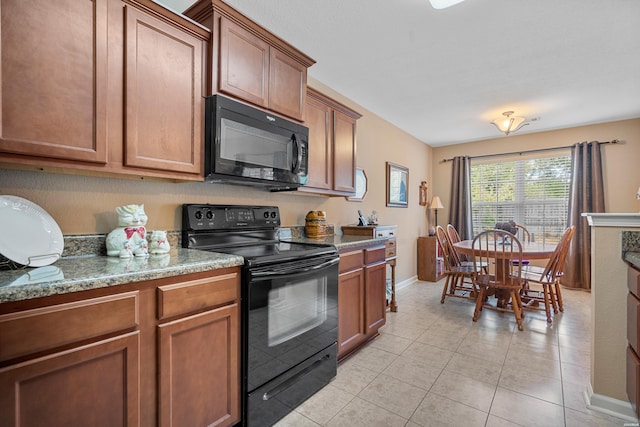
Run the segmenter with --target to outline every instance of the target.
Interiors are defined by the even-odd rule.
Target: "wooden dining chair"
[[[456,243],[461,241],[460,236],[456,228],[452,224],[448,224],[447,227],[447,233],[446,233],[449,238],[451,243]],[[470,256],[466,255],[455,250],[455,247],[452,247],[459,261],[462,265],[469,266],[473,265],[473,262]],[[480,267],[483,269],[488,274],[488,265],[485,264]]]
[[[558,311],[564,311],[559,281],[563,274],[567,256],[572,238],[575,232],[575,226],[571,226],[565,230],[554,252],[544,268],[535,266],[530,266],[523,274],[524,284],[522,294],[522,298],[530,301],[524,306],[528,309],[540,309],[533,302],[543,302],[548,324],[552,322],[551,313],[551,307],[556,315]],[[540,290],[531,288],[532,284],[540,286]]]
[[[443,273],[446,277],[442,292],[441,303],[444,303],[446,297],[449,296],[465,298],[475,298],[478,293],[473,283],[473,263],[463,265],[460,261],[449,237],[442,226],[436,226],[436,237],[444,262],[444,268]]]
[[[451,224],[447,224],[446,229],[447,235],[452,243],[456,243],[461,241],[460,235],[459,234],[456,228]],[[471,261],[470,258],[463,254],[457,253],[458,257],[461,262],[467,262]]]
[[[489,308],[501,311],[510,311],[514,313],[519,330],[523,330],[522,322],[524,315],[520,293],[523,284],[522,277],[522,262],[515,264],[511,260],[522,260],[522,245],[519,239],[507,231],[494,229],[483,231],[474,238],[472,245],[472,250],[474,262],[474,271],[482,271],[474,275],[474,282],[479,291],[473,317],[473,322],[477,320],[483,308]],[[493,290],[497,300],[504,300],[504,304],[497,303],[493,306],[486,297]],[[493,274],[485,273],[480,263],[495,264],[495,268]]]

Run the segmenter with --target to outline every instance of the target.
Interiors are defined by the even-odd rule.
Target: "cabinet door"
[[[85,426],[139,426],[139,331],[128,334],[7,367],[0,370],[0,426],[25,427],[47,426],[52,427]]]
[[[204,46],[201,40],[126,4],[125,57],[125,165],[166,171],[202,174],[202,157],[203,78],[202,61]]]
[[[308,168],[308,186],[311,187],[331,190],[333,187],[333,152],[332,109],[325,104],[311,97],[307,97],[306,112],[306,124],[309,129]]]
[[[336,190],[355,194],[355,179],[356,157],[356,119],[345,114],[339,111],[334,111],[334,118],[334,189]]]
[[[268,107],[269,92],[268,87],[270,49],[267,43],[243,28],[225,18],[221,18],[220,29],[219,86],[218,90],[263,107]]]
[[[298,120],[302,120],[306,87],[306,75],[307,71],[306,67],[289,56],[272,47],[270,51],[269,94],[269,107],[270,109]]]
[[[225,426],[235,424],[240,418],[239,363],[239,316],[237,304],[233,304],[164,324],[159,326],[159,426]]]
[[[338,299],[338,352],[339,358],[346,354],[362,343],[365,337],[364,320],[364,300],[365,296],[364,279],[364,273],[363,269],[358,269],[347,273],[340,274],[339,278]]]
[[[107,160],[106,119],[107,0],[80,1],[74,0],[33,0],[2,0],[0,11],[0,59],[2,66],[0,78],[0,151],[24,155],[105,164]]]
[[[385,324],[386,318],[386,265],[385,262],[365,267],[366,298],[365,309],[365,334],[370,335],[377,333],[378,329]]]

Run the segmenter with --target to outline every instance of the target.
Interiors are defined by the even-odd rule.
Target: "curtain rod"
[[[555,147],[522,151],[505,153],[501,153],[485,155],[473,156],[469,156],[470,159],[484,158],[491,157],[507,156],[512,155],[520,155],[524,154],[542,152],[559,150],[572,148],[574,146],[562,146],[560,147]],[[622,142],[620,140],[614,139],[615,140],[601,142],[599,141],[594,141],[600,144],[617,144]],[[442,163],[455,160],[452,158],[448,159],[443,159]]]

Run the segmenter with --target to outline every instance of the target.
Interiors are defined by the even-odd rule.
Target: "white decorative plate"
[[[0,253],[10,260],[31,267],[39,267],[48,265],[58,260],[62,253],[64,246],[64,241],[62,233],[56,221],[43,209],[31,201],[16,196],[0,195]]]

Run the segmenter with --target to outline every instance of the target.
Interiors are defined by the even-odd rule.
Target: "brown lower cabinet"
[[[239,321],[239,298],[240,272],[238,267],[175,277],[0,305],[0,427],[61,426],[138,426],[233,425],[240,420]]]
[[[627,370],[626,388],[628,397],[631,404],[636,415],[640,417],[640,358],[638,355],[640,351],[640,270],[629,265],[627,283],[629,291],[627,299],[627,337],[628,341],[627,356]]]
[[[338,358],[341,359],[353,352],[372,338],[378,335],[378,329],[386,323],[386,276],[385,247],[383,243],[370,246],[357,247],[340,250],[340,256],[338,294]]]

